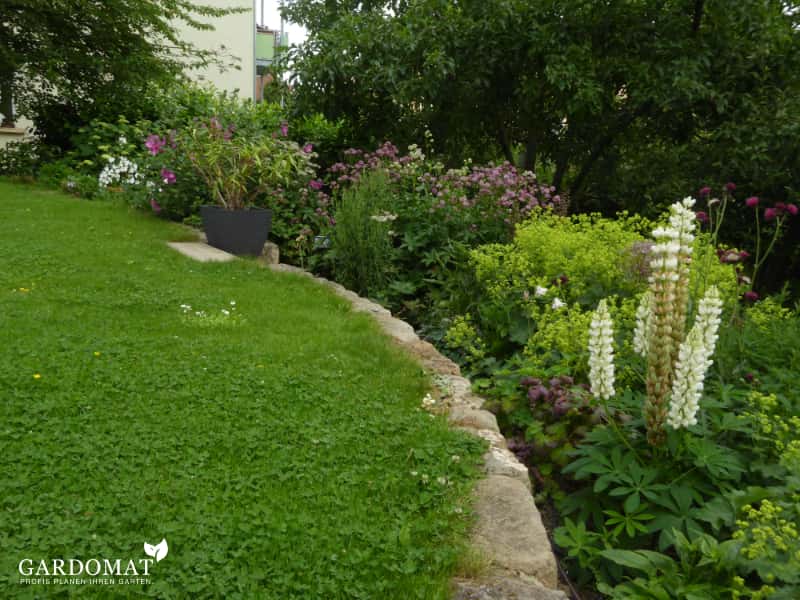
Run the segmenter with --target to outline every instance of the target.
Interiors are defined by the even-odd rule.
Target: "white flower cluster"
[[[425,395],[422,401],[422,408],[428,410],[433,408],[436,404],[436,400],[432,397],[430,393]]]
[[[420,147],[415,144],[411,144],[413,145],[408,146],[408,156],[414,161],[421,162],[425,160],[425,155]]]
[[[207,325],[211,325],[222,324],[228,322],[238,323],[243,320],[235,313],[236,307],[236,301],[230,301],[230,309],[226,308],[222,308],[219,313],[209,313],[204,310],[194,310],[191,305],[185,304],[180,305],[183,316],[188,319],[199,320],[200,324]]]
[[[613,324],[604,298],[594,313],[590,325],[588,346],[590,355],[589,362],[590,370],[589,377],[592,394],[597,398],[607,399],[614,395],[615,373],[614,368],[613,333]]]
[[[667,422],[674,428],[687,427],[697,423],[696,415],[703,390],[706,372],[713,362],[711,358],[715,348],[722,309],[722,302],[716,287],[711,287],[700,302],[696,322],[680,347],[673,385]]]
[[[104,188],[114,184],[121,183],[132,185],[138,184],[141,180],[137,164],[124,156],[116,157],[108,157],[108,163],[105,165],[98,178],[99,185]]]
[[[652,292],[648,290],[642,296],[636,311],[636,324],[633,336],[633,343],[634,351],[643,358],[646,358],[651,336],[652,328],[652,312],[653,296]]]
[[[655,229],[652,234],[657,243],[650,249],[654,258],[651,262],[653,273],[651,280],[661,280],[675,282],[679,281],[679,266],[683,266],[680,259],[691,255],[694,238],[695,221],[696,217],[692,209],[695,203],[694,198],[688,197],[682,201],[674,203],[670,208],[669,226]]]
[[[373,221],[382,222],[389,222],[394,221],[397,217],[397,215],[386,212],[384,212],[377,215],[374,215],[370,217]]]

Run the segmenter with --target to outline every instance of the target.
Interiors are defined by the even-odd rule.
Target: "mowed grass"
[[[226,264],[197,264],[166,247],[165,240],[187,238],[185,230],[111,202],[86,202],[39,188],[0,183],[0,597],[317,598],[447,598],[447,582],[462,553],[469,512],[466,504],[483,445],[418,409],[428,385],[419,368],[386,340],[367,316],[352,313],[346,303],[304,278],[273,273],[246,259]],[[167,557],[150,568],[149,584],[108,585],[21,585],[18,562],[60,559],[145,559],[143,543],[157,544],[164,537],[170,545]]]

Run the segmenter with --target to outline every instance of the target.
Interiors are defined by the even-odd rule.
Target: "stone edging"
[[[429,343],[419,338],[411,325],[392,316],[387,309],[358,295],[339,284],[287,264],[266,264],[271,270],[301,275],[315,280],[350,302],[354,311],[369,313],[390,337],[414,357],[433,377],[438,396],[434,411],[446,415],[452,425],[488,441],[489,449],[484,456],[485,477],[475,487],[476,524],[470,542],[490,563],[489,573],[479,579],[454,579],[454,599],[459,600],[567,600],[566,594],[556,589],[558,582],[557,564],[538,510],[534,504],[528,470],[507,447],[506,441],[499,430],[495,416],[482,408],[484,400],[471,392],[471,381],[461,376],[459,366],[442,355]]]

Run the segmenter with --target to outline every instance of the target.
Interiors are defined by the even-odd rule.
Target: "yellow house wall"
[[[255,9],[254,0],[204,0],[204,4],[220,8],[247,8],[245,12],[214,19],[198,19],[214,25],[215,31],[202,31],[194,29],[182,23],[176,25],[183,39],[203,49],[212,51],[227,63],[233,62],[226,57],[232,56],[239,59],[236,63],[238,69],[230,67],[223,71],[217,65],[188,71],[189,76],[198,81],[210,82],[218,89],[232,92],[237,90],[240,97],[254,100],[255,92]]]
[[[12,129],[0,128],[0,148],[4,148],[9,143],[13,141],[18,141],[24,139],[29,132],[32,125],[31,122],[23,117],[18,117],[16,120],[16,127]]]

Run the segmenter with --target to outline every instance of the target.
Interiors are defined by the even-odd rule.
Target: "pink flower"
[[[751,290],[752,291],[748,291],[743,294],[743,300],[744,300],[748,302],[754,302],[758,300],[759,298],[759,294]]]
[[[706,212],[702,211],[698,211],[696,214],[696,219],[702,223],[707,223],[708,221],[708,216]]]
[[[706,186],[699,190],[699,194],[701,197],[704,196],[708,196],[711,192],[712,191],[710,187]]]
[[[774,208],[769,208],[765,210],[764,214],[764,218],[766,221],[770,221],[776,218],[777,214],[777,210]]]
[[[309,185],[312,189],[316,190],[320,190],[323,186],[322,182],[318,180],[310,180]]]
[[[792,216],[796,216],[798,213],[798,207],[794,204],[788,204],[786,207],[786,211]]]
[[[759,198],[754,196],[750,197],[745,200],[745,204],[748,208],[752,208],[756,207],[759,203]]]
[[[156,214],[160,213],[162,209],[159,204],[158,204],[154,198],[150,198],[150,205],[152,209]]]
[[[145,145],[153,156],[157,155],[165,144],[165,140],[157,135],[155,134],[150,134],[146,139]]]
[[[160,174],[162,179],[164,183],[168,185],[176,183],[176,176],[174,172],[166,168],[162,168]]]
[[[736,190],[736,186],[734,183],[730,182],[729,182],[725,184],[725,187],[726,191],[731,192],[731,193]]]
[[[306,153],[311,153],[313,149],[313,145],[311,143],[307,143],[307,144],[303,146],[303,152]]]
[[[288,123],[286,122],[282,122],[280,126],[280,131],[282,136],[285,137],[288,135]]]

